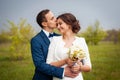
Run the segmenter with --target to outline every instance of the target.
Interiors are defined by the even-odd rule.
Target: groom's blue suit
[[[61,68],[55,67],[48,64],[46,64],[46,60],[48,52],[48,49],[50,42],[48,38],[43,31],[43,29],[41,32],[36,35],[36,36],[31,39],[31,48],[32,56],[35,67],[35,73],[33,79],[34,80],[52,80],[53,76],[60,78],[62,78],[63,74],[63,70],[65,69]],[[56,35],[58,34],[53,33]]]

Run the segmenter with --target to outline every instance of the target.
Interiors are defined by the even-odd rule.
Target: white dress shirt
[[[51,43],[52,37],[49,37],[49,34],[51,34],[47,31],[43,29],[43,31],[46,35],[50,41]]]

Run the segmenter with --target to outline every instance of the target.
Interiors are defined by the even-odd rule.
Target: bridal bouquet
[[[73,45],[73,46],[70,47],[68,54],[70,59],[74,61],[76,61],[81,60],[85,58],[85,51],[81,48],[78,46]]]

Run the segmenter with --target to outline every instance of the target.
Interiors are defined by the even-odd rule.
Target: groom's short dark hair
[[[42,22],[46,22],[47,21],[45,15],[51,10],[47,9],[43,9],[45,10],[40,11],[37,16],[36,19],[37,22],[42,29],[44,26],[43,27]]]

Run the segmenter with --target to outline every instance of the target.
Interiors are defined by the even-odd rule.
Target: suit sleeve
[[[35,66],[38,72],[39,71],[42,73],[44,73],[48,75],[54,76],[60,78],[62,78],[64,69],[62,68],[60,68],[53,66],[50,65],[45,62],[45,59],[43,55],[43,52],[41,43],[38,43],[40,42],[35,39],[32,39],[31,42],[31,49],[33,61]]]

